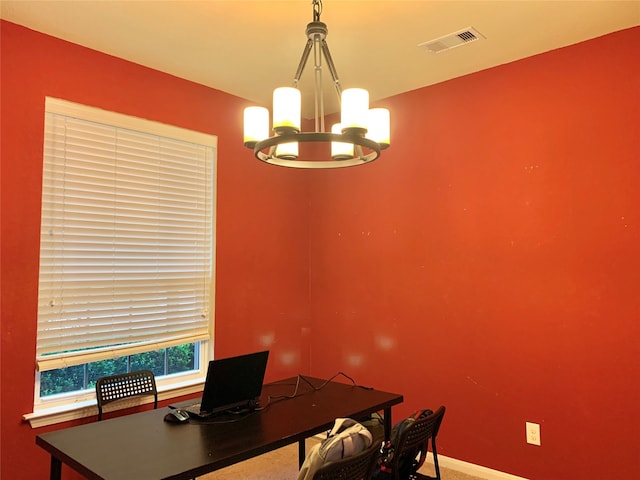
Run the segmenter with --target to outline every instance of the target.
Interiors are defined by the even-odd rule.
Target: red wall
[[[320,376],[343,369],[363,383],[405,394],[405,402],[395,414],[447,405],[438,451],[448,456],[532,479],[565,480],[601,475],[609,479],[640,478],[640,220],[640,31],[635,28],[381,101],[392,111],[392,145],[377,162],[359,169],[317,173],[311,186],[311,203],[312,373]],[[542,447],[525,444],[525,420],[540,423]]]
[[[32,411],[36,327],[44,101],[47,95],[218,135],[217,252],[216,355],[224,356],[251,351],[268,346],[272,351],[267,375],[271,380],[308,370],[308,345],[301,335],[301,323],[307,323],[309,315],[308,293],[307,182],[303,173],[261,164],[242,145],[242,109],[247,102],[233,96],[49,37],[3,21],[1,25],[2,208],[1,225],[2,242],[1,407],[1,477],[7,479],[39,479],[48,477],[49,458],[35,443],[37,431],[21,421],[22,415]],[[65,471],[64,478],[76,478]]]
[[[1,477],[26,479],[47,478],[48,456],[33,442],[37,431],[20,420],[32,407],[44,95],[54,96],[218,135],[216,354],[227,355],[268,346],[272,351],[268,373],[270,379],[303,372],[327,377],[342,370],[361,383],[404,393],[406,399],[397,416],[421,406],[448,405],[439,446],[444,455],[534,479],[573,479],[604,471],[607,478],[639,478],[639,389],[640,243],[638,210],[640,74],[634,54],[640,46],[639,27],[389,99],[384,103],[392,109],[393,145],[376,163],[360,168],[318,172],[301,172],[259,164],[242,146],[241,119],[242,99],[2,22],[2,165],[1,456]],[[524,444],[524,421],[541,423],[542,448]],[[65,469],[64,478],[78,478]]]

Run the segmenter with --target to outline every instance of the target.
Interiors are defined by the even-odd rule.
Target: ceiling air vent
[[[448,50],[485,38],[482,34],[472,27],[470,27],[463,30],[453,33],[444,36],[436,39],[419,44],[418,47],[423,47],[428,51],[432,53],[441,53]]]

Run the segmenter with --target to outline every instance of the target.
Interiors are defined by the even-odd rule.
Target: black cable
[[[296,378],[295,387],[293,393],[288,395],[274,395],[276,396],[269,395],[268,398],[267,403],[258,410],[263,410],[269,407],[273,403],[273,400],[280,401],[294,398],[298,396],[298,392],[301,380],[308,384],[312,389],[314,391],[319,391],[332,381],[339,376],[343,376],[352,382],[350,383],[355,387],[362,388],[367,390],[371,390],[374,388],[357,384],[353,378],[343,372],[340,371],[318,386],[316,386],[307,378],[301,374],[298,374]],[[283,383],[277,383],[274,385],[286,385]]]
[[[371,387],[363,386],[356,383],[354,379],[348,375],[341,371],[340,371],[327,380],[322,384],[318,387],[316,387],[308,380],[301,375],[298,376],[302,377],[315,391],[317,391],[325,387],[326,385],[339,376],[343,376],[349,380],[350,380],[353,386],[369,390],[374,389]]]
[[[307,378],[301,374],[297,375],[295,383],[275,383],[270,385],[293,385],[294,389],[293,393],[286,395],[268,395],[266,404],[256,408],[248,412],[237,413],[231,412],[225,412],[231,414],[242,415],[240,418],[220,420],[198,420],[198,424],[233,423],[244,419],[258,412],[261,412],[269,408],[272,404],[277,402],[295,398],[299,395],[300,382],[303,381],[311,387],[313,391],[318,391],[322,389],[337,377],[342,376],[351,381],[352,386],[369,390],[374,388],[357,384],[354,379],[345,373],[341,371],[335,374],[320,385],[316,386]]]

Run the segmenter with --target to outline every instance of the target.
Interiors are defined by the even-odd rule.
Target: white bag
[[[354,420],[349,418],[337,418],[328,437],[318,444],[313,446],[309,451],[301,468],[297,480],[312,480],[316,471],[326,463],[355,455],[365,450],[371,446],[373,440],[372,435],[368,429]]]

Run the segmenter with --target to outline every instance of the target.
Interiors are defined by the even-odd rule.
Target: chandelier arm
[[[302,75],[308,59],[311,51],[313,48],[313,41],[309,38],[304,48],[301,59],[294,77],[294,85],[297,85]]]
[[[324,132],[324,98],[322,84],[322,55],[321,44],[322,40],[320,35],[316,34],[314,37],[314,43],[313,47],[314,51],[314,100],[315,104],[314,108],[315,130],[317,132]]]
[[[359,157],[363,156],[363,153],[362,146],[358,144],[354,144],[354,156]]]
[[[337,70],[335,66],[331,55],[329,49],[327,42],[324,39],[322,42],[322,51],[324,55],[326,62],[328,68],[332,78],[336,91],[338,98],[338,102],[340,105],[341,95],[341,86],[340,81],[338,77]]]

